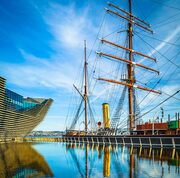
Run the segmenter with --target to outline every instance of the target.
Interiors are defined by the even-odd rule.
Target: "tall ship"
[[[17,138],[21,138],[24,137],[36,127],[44,118],[47,112],[53,101],[52,99],[36,98],[31,98],[29,97],[25,98],[21,95],[18,94],[13,91],[10,90],[5,87],[5,79],[2,77],[0,77],[0,139],[1,141],[8,140],[13,140]]]
[[[94,87],[88,86],[93,82],[88,82],[88,75],[87,68],[88,64],[86,54],[86,44],[84,50],[84,70],[83,84],[81,89],[75,86],[75,90],[79,93],[81,99],[72,120],[71,124],[67,128],[64,137],[66,141],[79,141],[105,143],[105,142],[135,145],[153,145],[180,146],[180,116],[177,109],[173,115],[173,116],[164,112],[163,104],[174,99],[179,103],[179,98],[176,96],[179,94],[180,90],[176,90],[171,94],[166,93],[166,91],[157,89],[161,83],[161,87],[166,84],[164,77],[167,72],[171,72],[170,69],[171,64],[176,68],[172,70],[172,72],[179,70],[180,66],[172,61],[173,59],[178,56],[179,52],[170,58],[158,51],[158,49],[145,41],[144,37],[154,38],[152,36],[154,33],[149,23],[133,14],[133,5],[132,0],[127,0],[128,6],[127,10],[124,9],[113,3],[108,3],[108,8],[105,8],[106,13],[118,21],[114,23],[120,26],[115,31],[115,29],[110,33],[102,36],[99,40],[101,46],[96,53],[97,59],[96,64],[99,60],[99,70],[97,64],[93,69],[92,76],[96,81]],[[103,122],[101,121],[95,120],[92,107],[90,106],[91,102],[89,98],[89,90],[95,87],[97,82],[109,85],[108,86],[109,94],[105,97],[109,99],[111,106],[108,101],[102,104]],[[161,67],[158,67],[158,61],[157,56],[165,58],[166,62],[161,66],[170,66],[162,73],[160,73]],[[113,111],[110,116],[110,109],[113,105]],[[82,130],[80,125],[85,125]],[[112,34],[116,33],[116,39]],[[103,72],[96,73],[103,69]],[[109,73],[108,68],[112,68]],[[140,109],[143,104],[144,108]],[[108,29],[111,24],[112,25],[111,20]],[[83,121],[79,121],[81,117]],[[167,78],[170,80],[171,76]]]

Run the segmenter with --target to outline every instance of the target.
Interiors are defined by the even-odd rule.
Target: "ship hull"
[[[73,136],[63,135],[63,138],[64,142],[70,142],[83,143],[102,144],[117,144],[125,146],[132,146],[137,147],[135,146],[154,147],[165,147],[176,148],[180,148],[180,136],[176,135],[166,135],[142,136],[132,136],[128,135],[114,136],[98,136],[94,135],[82,136]]]

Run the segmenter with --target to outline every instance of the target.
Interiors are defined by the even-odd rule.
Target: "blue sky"
[[[12,90],[23,95],[23,96],[53,98],[54,102],[48,114],[45,119],[35,130],[61,130],[65,128],[66,121],[70,101],[72,97],[72,91],[75,98],[72,104],[76,104],[77,95],[72,86],[74,83],[78,86],[82,70],[83,54],[83,42],[86,38],[88,45],[88,55],[92,51],[91,55],[88,59],[89,64],[90,76],[93,76],[91,89],[95,86],[94,92],[90,92],[91,99],[93,100],[92,104],[96,113],[96,121],[101,119],[101,103],[106,102],[110,102],[113,106],[115,95],[113,95],[112,102],[109,98],[109,89],[114,86],[106,86],[101,83],[95,85],[97,76],[106,76],[107,74],[116,75],[112,72],[114,66],[106,61],[98,60],[96,68],[96,73],[92,75],[92,71],[94,71],[94,64],[97,60],[95,53],[99,48],[99,41],[97,39],[109,34],[115,29],[121,28],[124,21],[118,21],[118,19],[106,13],[104,9],[107,5],[105,0],[58,0],[26,0],[10,1],[0,0],[0,9],[1,13],[0,20],[0,64],[1,66],[0,75],[7,79],[7,87]],[[135,15],[147,20],[155,31],[154,37],[161,40],[156,40],[148,37],[152,37],[150,34],[143,32],[142,38],[150,44],[154,49],[149,46],[145,49],[145,44],[140,45],[140,39],[134,37],[134,41],[139,44],[134,47],[140,51],[156,57],[159,61],[157,65],[152,64],[152,67],[162,70],[163,79],[161,84],[156,88],[165,91],[168,95],[179,89],[180,79],[179,68],[170,62],[168,64],[168,59],[172,59],[175,64],[180,65],[177,54],[180,50],[180,4],[179,0],[153,0],[133,1],[133,11]],[[164,105],[165,109],[178,106],[179,100],[173,99]],[[119,39],[119,45],[124,37],[116,33],[108,39],[115,40]],[[119,1],[115,0],[114,3],[121,6],[122,8],[127,9],[127,1]],[[152,102],[153,96],[150,95],[143,104],[143,107]],[[168,96],[163,95],[152,104],[154,105]],[[153,81],[158,80],[158,76],[154,76]],[[139,93],[141,100],[145,94]],[[142,77],[144,73],[140,73],[138,77]],[[137,35],[140,30],[136,28]],[[152,63],[145,62],[148,66]],[[145,60],[141,58],[141,63]],[[145,84],[144,78],[141,79]],[[152,87],[153,83],[148,85]],[[163,53],[165,57],[161,57]],[[118,92],[118,88],[114,91]],[[145,112],[147,108],[143,108]],[[175,59],[172,57],[176,55]]]

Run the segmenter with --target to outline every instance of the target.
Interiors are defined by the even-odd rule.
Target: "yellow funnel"
[[[108,103],[104,103],[102,104],[103,114],[103,120],[104,128],[110,128],[110,117],[109,108],[109,104]]]

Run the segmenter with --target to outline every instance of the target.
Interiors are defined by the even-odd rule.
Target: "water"
[[[6,177],[8,178],[12,177],[16,178],[18,177],[22,178],[27,177],[46,177],[69,178],[91,177],[95,178],[108,177],[116,178],[117,177],[126,178],[130,177],[139,178],[161,178],[173,178],[180,177],[180,159],[178,156],[180,152],[179,150],[155,149],[145,148],[143,149],[137,148],[117,147],[113,146],[93,145],[77,144],[55,143],[14,143],[10,144],[0,144],[0,178]]]

